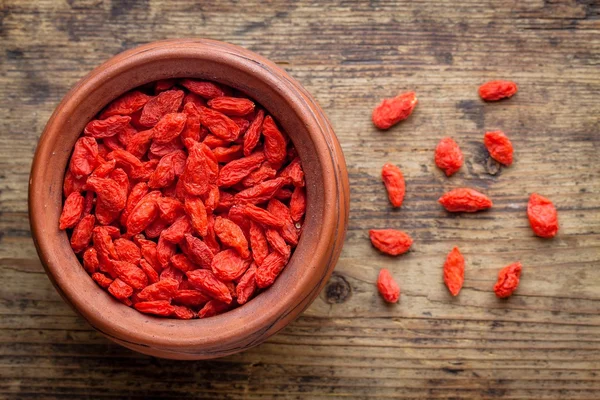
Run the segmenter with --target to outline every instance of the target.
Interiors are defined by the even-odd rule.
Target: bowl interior
[[[33,235],[42,261],[59,292],[96,328],[111,338],[129,347],[148,348],[162,356],[180,358],[201,358],[232,353],[256,344],[281,328],[308,306],[328,278],[341,248],[340,230],[345,230],[344,206],[345,199],[340,179],[346,179],[344,163],[335,150],[333,133],[322,112],[305,91],[275,65],[250,52],[231,45],[203,40],[190,40],[150,44],[118,55],[92,72],[67,94],[49,121],[36,153],[30,183],[30,212]],[[308,204],[303,234],[291,260],[273,286],[241,307],[211,318],[185,321],[152,317],[120,304],[95,284],[82,267],[71,249],[66,233],[57,229],[62,205],[62,186],[65,170],[74,144],[86,124],[108,103],[125,92],[146,83],[161,79],[185,77],[212,80],[245,92],[271,113],[289,136],[297,149],[305,171]]]

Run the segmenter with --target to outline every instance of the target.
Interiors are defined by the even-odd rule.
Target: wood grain
[[[600,135],[600,4],[593,0],[462,1],[360,2],[263,1],[229,2],[67,0],[30,2],[6,0],[0,3],[0,375],[0,398],[38,399],[113,398],[301,399],[305,398],[552,399],[600,399]],[[70,87],[94,67],[120,51],[154,40],[189,36],[207,37],[242,45],[281,64],[314,95],[326,111],[340,139],[349,167],[352,194],[349,230],[342,256],[329,285],[301,318],[266,343],[244,354],[208,362],[175,362],[141,356],[113,344],[96,333],[64,304],[45,276],[30,238],[26,202],[29,167],[37,140],[51,112]],[[386,133],[374,130],[369,113],[379,99],[410,88],[418,93],[419,103],[412,117]],[[543,240],[533,237],[525,213],[528,195],[535,191],[553,199],[559,210],[561,229],[555,240]],[[491,211],[474,215],[448,215],[435,202],[444,190],[469,185],[490,195],[496,205]],[[412,252],[400,258],[387,258],[370,248],[368,228],[400,227],[416,239]],[[512,167],[497,169],[481,144],[484,130],[503,129],[515,143],[516,161]],[[442,136],[454,136],[465,154],[465,166],[449,180],[433,165],[433,148]],[[458,298],[451,298],[443,284],[440,269],[446,254],[456,244],[467,258],[466,284]],[[389,160],[401,166],[407,180],[407,195],[402,210],[390,210],[379,176],[381,165]],[[522,282],[514,297],[498,301],[491,291],[499,267],[520,259],[524,266]],[[521,91],[509,100],[486,105],[477,98],[477,85],[494,78],[513,78]],[[379,267],[390,268],[402,286],[401,304],[388,307],[377,296],[374,285]]]

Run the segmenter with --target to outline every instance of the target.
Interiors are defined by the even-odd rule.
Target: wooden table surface
[[[0,9],[0,398],[152,398],[271,399],[275,398],[584,399],[600,399],[600,98],[600,3],[594,0],[554,1],[515,0],[315,2],[239,1],[229,5],[224,2],[80,0],[52,1],[3,0]],[[261,346],[234,356],[206,362],[179,362],[152,358],[121,348],[94,331],[61,300],[47,278],[35,252],[28,224],[27,195],[29,169],[36,143],[51,112],[71,86],[100,63],[123,50],[155,40],[179,37],[208,37],[244,46],[278,63],[309,90],[324,108],[338,135],[348,163],[351,185],[351,212],[346,243],[331,282],[302,317]],[[420,101],[411,118],[385,133],[375,130],[369,113],[380,98],[415,89]],[[472,215],[448,215],[435,201],[445,190],[468,185],[489,194],[496,204],[491,211]],[[554,240],[534,238],[525,214],[528,195],[536,191],[555,201],[562,227]],[[367,229],[391,227],[406,230],[416,240],[409,254],[394,259],[378,254],[369,244]],[[442,136],[454,136],[465,154],[465,164],[458,174],[449,179],[433,164],[433,149]],[[402,210],[390,209],[380,178],[380,167],[388,160],[401,166],[407,180],[407,195]],[[508,169],[491,162],[481,142],[484,130],[503,129],[514,142],[516,162]],[[459,246],[467,261],[465,287],[456,299],[443,286],[441,265],[452,246]],[[524,264],[523,280],[513,298],[497,300],[491,290],[500,268],[518,259]],[[509,78],[519,83],[519,94],[507,101],[485,104],[477,96],[477,86],[488,79]],[[401,303],[389,307],[378,297],[374,283],[380,267],[390,268],[402,287]]]

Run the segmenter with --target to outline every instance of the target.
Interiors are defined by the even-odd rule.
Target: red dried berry
[[[199,115],[201,124],[207,127],[211,133],[229,142],[235,141],[240,136],[240,128],[236,123],[224,114],[214,110],[204,107],[200,107],[199,110],[200,111]]]
[[[293,192],[290,201],[290,213],[293,221],[297,223],[302,219],[304,215],[306,210],[306,206],[307,202],[305,189],[300,187],[296,187]]]
[[[99,263],[96,250],[94,247],[88,247],[83,254],[83,267],[90,275],[95,273],[99,267]]]
[[[185,201],[185,211],[191,222],[192,226],[196,233],[202,237],[206,237],[208,233],[208,217],[206,209],[203,202],[201,198],[197,197],[188,197]]]
[[[264,148],[265,156],[272,165],[281,165],[286,157],[286,140],[274,121],[271,116],[265,116],[262,127],[262,131],[264,138],[265,150]]]
[[[217,183],[220,187],[225,187],[234,185],[237,183],[242,181],[252,171],[259,168],[265,159],[265,154],[262,152],[256,152],[247,157],[242,158],[228,163],[220,170]]]
[[[240,210],[247,217],[268,227],[281,228],[286,222],[274,216],[273,214],[266,210],[248,203],[247,205],[241,206]]]
[[[99,118],[101,119],[105,119],[111,116],[120,115],[129,115],[141,109],[151,98],[151,97],[139,91],[136,90],[128,92],[110,103],[101,114]]]
[[[257,289],[256,279],[255,278],[257,269],[256,264],[253,263],[244,274],[240,279],[236,287],[236,291],[237,303],[241,305],[245,304],[249,299],[253,296]]]
[[[169,316],[174,313],[175,309],[167,300],[158,300],[156,301],[139,302],[134,304],[134,308],[142,313],[158,315],[159,316]]]
[[[183,130],[186,124],[187,115],[184,113],[170,113],[163,116],[153,128],[154,134],[154,143],[164,144],[170,142],[179,136]]]
[[[183,100],[184,92],[180,90],[168,90],[160,93],[155,97],[148,101],[143,108],[138,122],[143,126],[148,127],[154,127],[164,115],[177,112]]]
[[[272,252],[266,257],[262,263],[257,269],[256,275],[255,277],[257,286],[264,289],[272,285],[277,277],[281,272],[285,266],[288,260],[288,258],[278,252]]]
[[[405,92],[393,98],[383,99],[381,103],[373,110],[372,118],[373,122],[377,128],[384,130],[388,129],[399,122],[409,117],[413,111],[417,103],[417,100],[415,92]]]
[[[98,272],[94,272],[91,276],[94,281],[100,286],[105,289],[109,288],[113,281],[113,280],[102,273]]]
[[[400,169],[396,166],[387,162],[382,169],[382,179],[385,185],[388,195],[389,200],[393,207],[401,207],[405,194],[405,183],[403,175]]]
[[[399,299],[400,295],[400,289],[398,285],[392,276],[388,269],[381,269],[378,276],[377,283],[377,287],[379,292],[385,301],[389,303],[397,303]]]
[[[382,229],[374,230],[375,229],[369,231],[370,239],[374,247],[384,253],[395,256],[406,253],[410,248],[413,242],[412,238],[409,235],[402,231],[391,229]]]
[[[178,280],[172,279],[165,279],[157,282],[153,284],[149,285],[139,292],[137,296],[140,300],[145,301],[167,300],[171,300],[176,294],[178,290],[179,284]]]
[[[250,125],[247,129],[244,135],[243,151],[245,156],[249,156],[253,151],[259,142],[261,136],[263,123],[264,119],[264,110],[259,110],[256,114]]]
[[[448,289],[453,296],[457,296],[462,288],[464,281],[464,275],[465,263],[464,258],[457,247],[454,247],[447,257],[443,267],[443,275],[444,281]]]
[[[213,252],[211,250],[207,245],[207,244],[200,239],[189,234],[184,237],[185,241],[180,244],[185,254],[189,257],[191,261],[200,266],[201,268],[210,269],[214,256]]]
[[[548,199],[534,192],[530,197],[527,208],[527,213],[531,228],[537,236],[544,238],[552,238],[557,234],[559,227],[558,222],[557,211],[553,203]]]
[[[69,167],[69,171],[73,174],[75,178],[87,176],[91,173],[98,164],[98,146],[96,140],[90,137],[83,137],[78,139],[74,147],[73,153],[70,160]]]
[[[181,85],[193,93],[198,95],[204,98],[209,99],[224,96],[225,92],[220,88],[220,86],[212,82],[194,80],[190,79],[184,79],[180,81]]]
[[[454,212],[474,212],[491,208],[493,205],[492,201],[485,195],[470,188],[458,188],[446,193],[437,200],[447,211]]]
[[[239,98],[223,96],[214,98],[208,101],[208,106],[213,109],[222,113],[229,116],[243,116],[248,114],[254,111],[255,105],[251,100],[243,98]]]
[[[62,212],[60,216],[59,223],[59,229],[63,230],[75,227],[80,220],[84,209],[84,197],[78,192],[74,192],[69,195],[65,201]]]
[[[491,131],[484,134],[484,144],[493,159],[507,166],[511,165],[513,161],[513,147],[511,142],[505,134],[501,131]]]
[[[234,201],[239,204],[258,204],[266,202],[273,198],[279,189],[288,182],[287,178],[276,178],[271,180],[265,181],[255,186],[243,190],[237,193],[234,197]]]
[[[243,259],[247,259],[250,255],[248,247],[248,243],[241,228],[235,223],[228,219],[220,217],[215,218],[214,230],[217,236],[223,245],[235,249]],[[214,266],[214,259],[213,264]]]
[[[116,298],[120,300],[124,300],[129,298],[133,293],[133,288],[117,277],[108,287],[108,291]]]
[[[445,137],[440,140],[435,150],[435,162],[437,166],[445,172],[446,176],[450,176],[459,170],[462,165],[464,160],[463,155],[457,143],[451,137]]]
[[[507,266],[500,270],[497,282],[494,286],[494,291],[497,297],[501,298],[505,298],[511,296],[518,286],[522,270],[522,266],[520,262],[516,262]]]
[[[187,272],[188,281],[196,288],[200,290],[215,299],[227,304],[231,304],[232,297],[227,285],[216,277],[210,270],[202,269],[199,269]]]
[[[114,115],[106,119],[89,121],[84,130],[84,135],[91,136],[97,139],[112,137],[122,132],[129,124],[132,118],[128,116]]]
[[[250,265],[250,261],[241,257],[238,252],[232,249],[227,249],[220,252],[214,256],[211,266],[212,271],[216,277],[225,282],[237,279],[243,274]]]
[[[518,90],[517,86],[514,82],[510,81],[500,80],[490,81],[483,84],[479,87],[479,94],[482,99],[486,101],[494,101],[513,96]]]

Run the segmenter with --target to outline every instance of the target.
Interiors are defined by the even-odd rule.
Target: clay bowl
[[[151,43],[117,55],[91,72],[67,94],[51,116],[40,140],[34,157],[29,186],[29,209],[32,234],[40,258],[51,281],[65,300],[96,329],[111,340],[135,351],[159,357],[177,359],[203,359],[219,357],[239,352],[259,344],[294,320],[316,297],[330,276],[341,251],[347,225],[349,202],[348,178],[343,154],[335,135],[324,113],[304,88],[284,71],[268,60],[243,48],[215,41],[186,39]],[[123,93],[145,83],[162,79],[183,77],[206,79],[222,83],[246,92],[273,115],[289,135],[297,149],[305,170],[308,204],[303,234],[291,260],[274,285],[243,306],[215,317],[185,321],[147,316],[118,302],[96,285],[84,270],[70,247],[66,233],[57,228],[62,205],[62,184],[69,157],[75,142],[86,124],[108,103]]]

